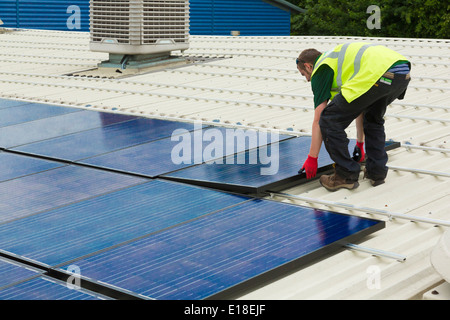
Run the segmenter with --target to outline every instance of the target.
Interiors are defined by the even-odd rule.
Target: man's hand
[[[301,172],[305,171],[307,179],[310,179],[316,176],[317,171],[318,167],[318,159],[317,157],[313,157],[309,155],[308,155],[307,159],[304,163],[302,167],[299,172],[299,173],[303,173]]]
[[[365,142],[357,142],[353,152],[353,160],[354,160],[360,163],[364,161],[365,160],[364,143]]]

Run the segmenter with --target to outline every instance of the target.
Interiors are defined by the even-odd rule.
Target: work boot
[[[382,178],[376,179],[371,178],[367,170],[367,168],[364,168],[364,172],[363,179],[369,179],[372,186],[374,186],[374,187],[385,183],[385,179]]]
[[[359,183],[356,181],[352,182],[348,182],[348,180],[339,176],[336,172],[334,174],[330,175],[322,175],[319,180],[322,186],[326,188],[327,190],[331,191],[335,191],[342,188],[351,189],[349,190],[354,189],[358,187]]]

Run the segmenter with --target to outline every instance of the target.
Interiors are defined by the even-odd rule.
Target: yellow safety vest
[[[334,72],[334,77],[331,92],[331,100],[336,94],[340,92],[347,102],[351,102],[369,90],[388,69],[396,62],[400,60],[407,60],[404,56],[384,46],[380,45],[361,42],[356,42],[338,45],[333,49],[322,54],[317,61],[314,67],[311,77],[313,77],[318,68],[326,63]]]

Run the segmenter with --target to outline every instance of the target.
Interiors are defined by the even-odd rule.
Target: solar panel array
[[[384,227],[383,222],[272,201],[251,195],[302,178],[297,173],[301,156],[309,142],[308,138],[276,137],[272,140],[260,140],[256,145],[230,146],[224,141],[223,152],[211,152],[209,143],[198,144],[206,128],[221,137],[226,137],[226,129],[193,124],[16,101],[0,100],[0,291],[0,299],[94,299],[117,298],[168,299],[202,299],[232,296],[287,270],[300,267],[318,257]],[[248,159],[256,152],[259,157],[263,152],[266,156],[272,152],[272,164],[278,163],[278,174],[262,175],[260,169],[269,164],[225,164],[241,155]],[[179,163],[173,162],[173,149],[183,138],[187,139],[188,150],[200,150],[201,158]],[[79,269],[82,285],[74,289],[67,282],[74,275],[69,271],[74,265]],[[325,156],[318,162],[322,169],[332,164]]]
[[[74,290],[69,287],[65,283],[47,276],[41,271],[37,269],[33,269],[26,265],[21,264],[15,261],[4,258],[0,258],[0,300],[96,300],[109,298],[99,294],[82,289]]]

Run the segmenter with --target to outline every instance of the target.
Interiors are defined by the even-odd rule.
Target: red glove
[[[309,155],[308,155],[307,159],[303,165],[299,172],[300,173],[304,170],[306,174],[307,179],[310,179],[316,176],[317,171],[318,167],[318,159],[317,157],[313,157]]]
[[[353,156],[353,158],[354,160],[361,163],[362,162],[365,160],[364,143],[365,142],[358,142],[358,140],[354,149]]]

